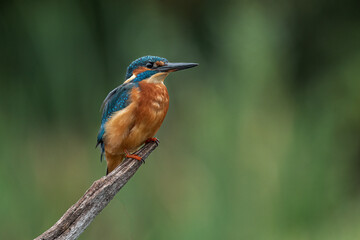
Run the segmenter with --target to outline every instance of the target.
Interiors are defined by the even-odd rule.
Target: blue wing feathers
[[[97,146],[100,144],[102,152],[101,153],[101,158],[100,160],[102,161],[104,150],[104,146],[103,137],[105,133],[105,125],[109,118],[111,118],[112,114],[125,108],[130,104],[130,92],[132,88],[136,86],[136,85],[137,84],[129,82],[131,83],[125,83],[116,88],[109,93],[105,99],[102,105],[102,111],[103,109],[101,124],[97,138]]]

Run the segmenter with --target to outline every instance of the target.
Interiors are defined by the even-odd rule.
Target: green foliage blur
[[[82,239],[275,239],[300,240],[307,239],[346,240],[360,239],[360,1],[198,1],[158,1],[7,1],[0,3],[0,202],[0,239],[32,239],[50,227],[85,191],[91,183],[105,174],[106,164],[99,162],[100,150],[94,148],[101,115],[99,109],[108,92],[123,82],[126,68],[131,61],[144,55],[159,55],[175,62],[199,62],[199,67],[171,74],[166,80],[171,100],[168,116],[158,134],[161,144],[131,180],[79,238]]]

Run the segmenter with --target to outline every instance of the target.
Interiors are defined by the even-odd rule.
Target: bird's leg
[[[140,163],[145,163],[145,161],[139,156],[135,154],[130,154],[128,150],[127,152],[126,148],[124,151],[126,155],[125,156],[125,157],[130,158],[136,159],[137,160],[142,162]]]
[[[155,137],[151,138],[149,138],[144,142],[147,143],[152,142],[156,142],[158,145],[160,143],[159,139],[158,139]]]

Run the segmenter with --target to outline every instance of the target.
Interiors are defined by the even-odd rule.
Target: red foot
[[[139,156],[135,154],[126,154],[127,159],[128,158],[132,158],[137,160],[142,161],[142,158]]]
[[[155,137],[151,138],[148,138],[145,143],[154,142],[159,143],[159,140]]]
[[[145,162],[141,157],[135,154],[130,154],[126,149],[125,151],[126,155],[124,155],[128,158],[132,158],[142,162],[143,164]]]

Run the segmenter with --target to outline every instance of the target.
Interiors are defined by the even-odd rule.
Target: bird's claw
[[[158,138],[154,137],[152,138],[148,138],[145,143],[154,142],[158,145],[160,142]]]
[[[128,158],[130,158],[140,161],[141,163],[145,163],[145,160],[141,157],[136,154],[130,154],[130,153],[126,151],[126,155],[124,155]]]

